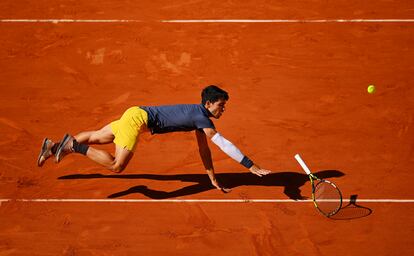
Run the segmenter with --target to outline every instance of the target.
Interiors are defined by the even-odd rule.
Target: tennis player
[[[225,110],[225,105],[229,98],[228,93],[215,85],[210,85],[201,91],[202,104],[191,104],[156,106],[139,106],[132,107],[125,111],[121,118],[96,131],[85,131],[73,136],[66,134],[60,142],[54,142],[46,137],[43,141],[38,159],[38,166],[42,166],[47,159],[54,155],[57,164],[69,153],[78,153],[87,156],[88,158],[114,172],[119,173],[125,169],[132,156],[136,146],[139,135],[144,132],[151,132],[151,134],[160,134],[179,131],[195,131],[201,158],[205,168],[213,186],[224,192],[230,191],[222,186],[216,179],[210,150],[207,141],[207,137],[230,157],[248,169],[254,174],[259,176],[268,175],[270,171],[261,168],[239,150],[235,145],[220,134],[216,129],[211,118],[219,119]],[[105,151],[89,146],[93,144],[106,144],[115,143],[115,156]]]

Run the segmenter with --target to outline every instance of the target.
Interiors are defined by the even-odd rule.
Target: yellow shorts
[[[113,133],[115,137],[114,143],[119,146],[133,152],[135,149],[136,144],[138,140],[138,135],[142,132],[148,130],[147,126],[148,122],[148,116],[147,112],[140,108],[135,106],[128,109],[125,112],[119,120],[114,121],[110,124]]]

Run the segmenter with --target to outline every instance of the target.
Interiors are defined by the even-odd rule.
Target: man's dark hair
[[[218,87],[214,85],[210,85],[208,86],[202,90],[201,96],[202,100],[202,104],[205,105],[207,101],[210,101],[212,103],[216,102],[219,100],[226,100],[226,102],[229,98],[229,96],[227,92]]]

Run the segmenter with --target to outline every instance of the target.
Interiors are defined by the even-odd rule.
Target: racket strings
[[[340,208],[342,204],[342,197],[340,192],[337,187],[333,184],[327,181],[320,181],[316,186],[314,192],[314,197],[315,203],[316,203],[319,210],[326,215],[332,215],[336,213]]]

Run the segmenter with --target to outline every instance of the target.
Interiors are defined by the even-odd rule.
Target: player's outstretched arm
[[[230,157],[244,166],[249,169],[249,171],[256,175],[261,176],[271,173],[271,171],[261,168],[257,165],[240,151],[235,145],[225,138],[219,133],[213,129],[209,128],[203,129],[206,136],[210,138],[213,143],[214,143],[224,152]]]
[[[202,131],[196,130],[196,134],[199,150],[200,155],[203,162],[203,164],[209,177],[213,186],[225,193],[230,192],[230,189],[223,187],[217,180],[215,176],[211,153],[210,149],[209,149],[205,133]]]

